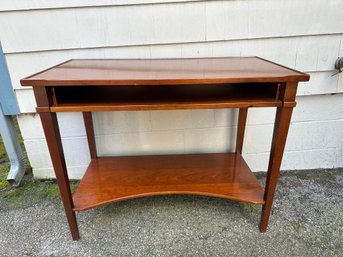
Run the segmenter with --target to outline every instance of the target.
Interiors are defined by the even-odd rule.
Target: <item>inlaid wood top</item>
[[[226,83],[270,82],[309,81],[309,75],[271,62],[257,57],[224,57],[220,58],[199,58],[177,59],[73,59],[21,80],[22,86],[43,86],[108,85],[142,85],[203,84]]]

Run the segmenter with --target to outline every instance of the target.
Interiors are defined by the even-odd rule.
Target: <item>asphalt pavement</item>
[[[258,229],[261,207],[256,205],[247,204],[218,198],[186,195],[158,196],[129,200],[82,212],[77,214],[81,239],[77,241],[72,241],[62,206],[59,198],[44,197],[32,203],[10,204],[3,198],[0,210],[0,256],[94,256],[207,256],[211,257],[220,256],[321,256],[343,256],[343,169],[332,170],[318,170],[283,172],[278,185],[268,231],[261,234]],[[257,176],[263,185],[265,173],[258,173]]]

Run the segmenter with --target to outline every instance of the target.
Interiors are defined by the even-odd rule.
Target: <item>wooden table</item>
[[[257,57],[226,57],[222,58],[179,59],[96,59],[70,60],[21,80],[22,86],[32,86],[37,104],[36,110],[40,115],[62,199],[73,239],[77,240],[79,236],[75,212],[122,200],[145,196],[168,194],[185,194],[208,195],[262,205],[260,232],[266,232],[275,190],[280,171],[280,167],[293,108],[296,104],[295,99],[298,81],[309,81],[309,75],[285,67]],[[239,108],[238,126],[235,153],[225,153],[101,157],[97,155],[91,112],[104,111],[198,109],[210,108]],[[275,123],[265,189],[261,187],[241,155],[248,109],[254,107],[277,107]],[[74,195],[71,193],[58,124],[55,112],[83,112],[85,126],[91,158],[91,162]]]

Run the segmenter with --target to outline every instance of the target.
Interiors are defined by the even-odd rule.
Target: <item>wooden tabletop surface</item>
[[[197,84],[232,83],[265,82],[309,81],[309,75],[271,62],[258,57],[222,57],[220,58],[198,58],[176,59],[73,59],[60,64],[21,80],[22,86],[54,86],[97,85],[132,85]]]

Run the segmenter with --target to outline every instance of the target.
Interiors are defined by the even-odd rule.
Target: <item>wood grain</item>
[[[73,240],[79,239],[79,234],[75,212],[73,210],[73,206],[74,208],[72,197],[66,165],[62,143],[58,123],[57,117],[56,113],[44,112],[45,113],[40,113],[40,117],[42,124],[54,170],[61,197],[64,207],[67,219]],[[44,108],[51,100],[51,96],[50,98],[51,91],[41,87],[39,88],[34,88],[37,104],[40,107]]]
[[[260,227],[260,232],[265,232],[267,228],[292,112],[295,102],[298,81],[304,81],[309,79],[308,75],[256,57],[241,58],[235,57],[229,58],[129,60],[72,60],[22,80],[22,85],[34,85],[34,91],[44,130],[73,239],[78,239],[78,233],[75,212],[122,200],[139,197],[164,194],[186,194],[207,195],[263,205]],[[239,116],[236,153],[196,154],[144,156],[106,157],[96,158],[95,139],[90,111],[127,110],[225,108],[241,108]],[[262,106],[278,106],[277,111],[265,190],[262,189],[241,155],[248,107],[260,107]],[[56,114],[57,111],[83,111],[92,160],[72,200]]]
[[[285,106],[277,108],[275,119],[273,135],[268,167],[265,190],[264,191],[264,198],[265,202],[263,205],[260,224],[260,232],[266,232],[268,225],[273,202],[275,192],[280,172],[280,169],[284,151],[289,128],[293,109],[292,107],[283,107]],[[281,87],[280,98],[284,100],[282,101],[287,103],[292,102],[295,100],[297,88],[297,83],[292,82],[288,83],[283,83]]]
[[[239,111],[238,124],[237,128],[236,147],[236,153],[242,154],[242,153],[244,138],[245,131],[247,118],[248,112],[248,108],[240,108]]]
[[[21,80],[21,86],[51,86],[100,85],[161,85],[184,84],[204,84],[227,83],[271,82],[301,81],[305,81],[309,80],[309,75],[278,65],[256,57],[225,57],[221,58],[200,58],[178,59],[93,59],[72,60]]]
[[[263,191],[255,177],[243,159],[240,154],[228,153],[217,153],[215,154],[162,155],[158,156],[133,156],[111,157],[101,157],[92,160],[73,198],[75,211],[80,211],[84,210],[105,204],[122,200],[146,196],[166,194],[187,194],[206,195],[236,200],[258,204],[263,204]]]
[[[96,139],[95,140],[94,128],[93,124],[92,113],[90,112],[83,112],[83,116],[84,122],[87,138],[90,154],[90,155],[92,159],[97,158]]]

